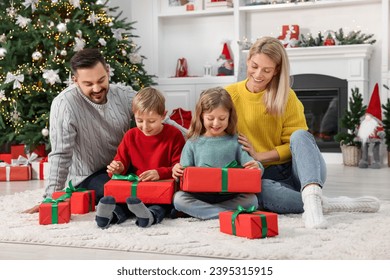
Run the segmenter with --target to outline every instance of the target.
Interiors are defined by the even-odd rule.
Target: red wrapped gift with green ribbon
[[[70,180],[66,189],[65,187],[65,191],[59,192],[55,192],[52,194],[52,198],[55,199],[65,194],[66,193],[70,195],[71,214],[84,214],[95,211],[96,195],[94,190],[88,190],[84,188],[75,188]]]
[[[65,194],[56,199],[50,198],[45,198],[42,202],[39,207],[39,224],[43,225],[69,223],[71,214],[70,209],[70,194]]]
[[[111,179],[104,186],[104,196],[113,196],[117,202],[121,203],[125,203],[128,197],[136,197],[140,199],[143,203],[148,204],[171,204],[172,202],[173,195],[175,191],[175,181],[172,179],[153,181],[139,181],[138,176],[134,174],[122,175],[114,174]]]
[[[255,206],[246,209],[240,206],[236,211],[224,211],[219,214],[220,230],[221,232],[241,237],[246,237],[251,239],[260,238],[270,237],[278,235],[278,226],[277,215],[276,213],[261,211],[257,211]]]
[[[235,160],[221,168],[209,167],[185,167],[183,175],[180,182],[180,189],[189,192],[201,192],[224,193],[257,193],[261,192],[261,169],[243,169]]]

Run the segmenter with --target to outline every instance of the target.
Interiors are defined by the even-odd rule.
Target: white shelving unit
[[[237,41],[247,38],[251,41],[263,36],[279,36],[283,25],[294,24],[299,25],[301,34],[311,34],[315,37],[317,32],[342,28],[346,32],[359,28],[364,34],[374,33],[376,38],[383,31],[388,31],[378,28],[385,22],[389,23],[389,6],[387,0],[321,0],[306,2],[246,6],[247,0],[234,0],[234,7],[208,10],[203,9],[204,5],[198,5],[196,11],[187,11],[174,9],[170,10],[162,5],[163,0],[153,0],[153,17],[154,21],[153,50],[156,60],[153,71],[158,77],[157,82],[159,88],[163,90],[166,95],[169,110],[179,107],[192,111],[201,91],[209,87],[222,86],[236,81],[239,68],[240,50]],[[235,75],[220,77],[203,77],[203,66],[208,63],[213,65],[214,76],[219,65],[217,61],[226,40],[230,41],[230,45],[235,64]],[[174,78],[177,58],[186,57],[190,78]],[[372,60],[376,63],[388,67],[389,63],[381,63],[381,54],[388,52],[388,35],[383,39],[387,40],[380,51],[374,52]],[[378,17],[355,16],[378,12]],[[388,9],[383,13],[382,8]]]

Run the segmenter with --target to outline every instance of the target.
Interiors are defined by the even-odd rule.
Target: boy
[[[156,89],[149,87],[143,89],[137,93],[133,100],[132,107],[136,127],[129,130],[125,135],[117,149],[117,153],[112,162],[107,167],[108,174],[120,174],[125,175],[129,169],[138,176],[140,181],[152,181],[172,178],[172,167],[180,161],[181,152],[185,142],[183,135],[178,129],[168,124],[163,124],[167,112],[165,109],[165,97]],[[142,201],[134,197],[127,197],[126,204],[116,204],[115,199],[111,196],[105,196],[98,202],[96,219],[97,225],[101,228],[107,228],[110,224],[121,223],[128,219],[130,215],[129,210],[135,215],[137,219],[136,224],[141,227],[147,227],[161,222],[165,215],[166,207],[159,205],[149,205],[146,207]]]

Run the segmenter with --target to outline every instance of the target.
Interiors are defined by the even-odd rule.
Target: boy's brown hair
[[[165,114],[165,97],[160,91],[155,88],[151,87],[145,87],[138,92],[135,96],[132,103],[132,108],[133,114],[137,112],[141,113],[145,112],[149,112],[153,111],[162,116]]]

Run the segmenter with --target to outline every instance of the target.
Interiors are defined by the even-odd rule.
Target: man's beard
[[[363,144],[365,144],[369,138],[371,134],[374,134],[376,129],[378,125],[378,122],[373,118],[369,119],[365,118],[361,123],[358,132],[358,137],[362,140]]]

